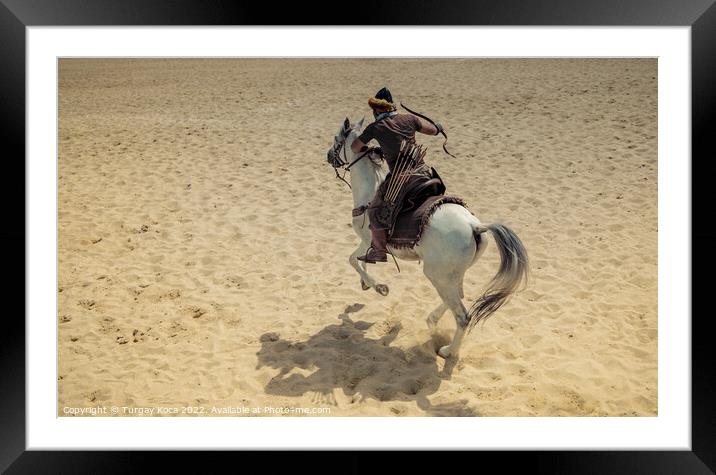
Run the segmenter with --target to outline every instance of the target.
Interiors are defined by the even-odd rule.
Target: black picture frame
[[[21,311],[3,313],[0,346],[0,389],[0,469],[9,473],[109,473],[140,469],[138,458],[163,456],[164,461],[188,471],[207,472],[211,463],[228,461],[232,453],[195,454],[188,452],[165,453],[112,451],[96,452],[26,451],[25,390],[25,299],[25,261],[27,257],[25,226],[25,28],[29,26],[184,25],[345,25],[348,18],[352,25],[410,25],[655,26],[691,26],[692,121],[692,256],[700,256],[692,261],[692,306],[705,301],[711,293],[709,271],[716,263],[713,250],[716,243],[716,220],[695,218],[710,216],[707,164],[716,155],[711,137],[716,101],[716,7],[713,0],[578,0],[513,0],[433,2],[424,0],[408,2],[363,2],[350,11],[340,11],[354,4],[333,4],[321,7],[299,2],[273,4],[258,2],[167,0],[146,1],[134,0],[0,0],[0,105],[5,163],[14,167],[0,188],[1,199],[5,205],[5,226],[0,226],[0,241],[14,270],[3,289],[7,302],[20,302]],[[522,469],[540,473],[714,473],[716,469],[716,412],[712,402],[715,385],[714,354],[709,327],[710,312],[692,312],[692,451],[625,451],[479,452],[480,464],[500,463],[500,472]],[[333,457],[359,474],[376,468],[374,459],[358,452],[344,454],[334,452],[320,457],[329,466]],[[290,465],[301,465],[311,454],[297,453],[283,459]],[[272,457],[271,473],[277,472],[282,459]],[[406,458],[420,461],[417,453]],[[23,207],[16,205],[23,196]],[[399,464],[404,469],[405,458]]]

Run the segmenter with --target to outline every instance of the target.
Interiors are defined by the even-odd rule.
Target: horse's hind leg
[[[434,330],[437,326],[439,321],[447,310],[448,306],[442,301],[427,317],[426,322],[430,330]]]
[[[463,337],[467,326],[468,320],[467,316],[468,312],[461,300],[458,293],[454,291],[451,295],[444,297],[445,302],[455,316],[456,324],[456,329],[455,334],[451,343],[440,348],[438,352],[439,355],[446,359],[452,356],[456,357],[458,356]]]
[[[462,274],[458,275],[454,273],[444,273],[442,269],[438,268],[434,269],[429,268],[426,263],[424,270],[425,274],[434,286],[443,301],[443,305],[435,309],[431,314],[431,316],[444,308],[449,308],[452,312],[456,321],[456,331],[451,343],[440,348],[438,354],[444,358],[453,356],[458,357],[460,348],[468,322],[468,311],[462,302]]]

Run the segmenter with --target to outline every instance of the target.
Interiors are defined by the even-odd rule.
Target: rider
[[[403,140],[409,143],[415,144],[415,132],[431,135],[437,135],[442,132],[442,126],[438,124],[433,125],[412,114],[406,114],[398,113],[390,91],[384,87],[373,97],[367,102],[372,109],[375,121],[368,125],[358,138],[352,143],[351,148],[354,153],[358,153],[367,149],[367,143],[374,139],[378,141],[391,173]],[[372,243],[365,256],[359,256],[358,259],[370,263],[387,262],[387,243],[390,224],[387,220],[390,214],[385,205],[384,200],[385,187],[388,182],[387,178],[378,189],[367,210],[372,237]],[[417,181],[426,181],[432,178],[431,169],[421,160],[406,185],[410,186]]]

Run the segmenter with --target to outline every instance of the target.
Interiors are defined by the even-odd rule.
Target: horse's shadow
[[[455,362],[449,359],[441,371],[438,367],[436,349],[447,343],[447,339],[436,334],[429,340],[406,350],[390,346],[400,331],[400,325],[386,326],[375,333],[383,336],[376,338],[367,337],[366,333],[375,324],[362,321],[353,321],[349,315],[363,308],[363,304],[355,304],[347,307],[339,317],[341,323],[327,326],[306,340],[293,342],[281,339],[277,333],[267,333],[261,336],[262,349],[257,353],[258,359],[257,369],[266,366],[280,370],[264,388],[268,394],[292,397],[298,397],[308,393],[314,395],[315,402],[335,404],[334,390],[342,390],[350,399],[351,404],[370,398],[381,401],[414,401],[418,407],[430,415],[447,416],[472,416],[477,415],[467,404],[466,400],[445,404],[432,404],[427,398],[438,390],[442,381],[450,379]]]

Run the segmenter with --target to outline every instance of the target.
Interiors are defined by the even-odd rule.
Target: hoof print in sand
[[[192,318],[196,319],[201,317],[207,313],[207,311],[197,306],[191,306],[186,309],[186,311]]]
[[[87,299],[83,299],[78,302],[79,306],[87,310],[91,310],[95,308],[96,304],[97,303],[93,300]]]

